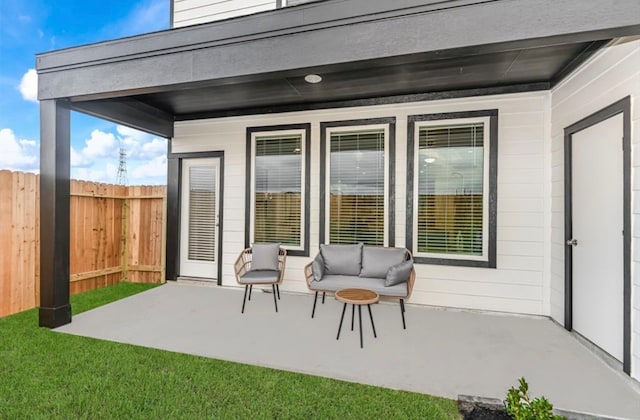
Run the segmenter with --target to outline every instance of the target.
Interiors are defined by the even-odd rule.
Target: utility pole
[[[127,175],[126,156],[126,150],[121,147],[119,153],[119,164],[116,182],[117,185],[127,185],[128,181]]]

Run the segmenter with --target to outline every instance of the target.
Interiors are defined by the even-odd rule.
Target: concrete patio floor
[[[267,367],[452,398],[465,394],[503,399],[508,388],[517,384],[517,379],[523,376],[528,380],[532,396],[546,395],[555,407],[615,417],[640,419],[640,395],[629,379],[607,365],[569,333],[551,321],[543,318],[489,314],[407,305],[407,329],[403,331],[398,303],[371,305],[378,337],[373,337],[367,311],[363,308],[364,349],[359,348],[357,310],[355,332],[350,330],[351,312],[348,308],[339,342],[336,336],[342,305],[329,295],[322,306],[319,298],[315,319],[310,318],[313,296],[283,293],[278,303],[279,313],[275,313],[272,294],[255,290],[244,314],[240,313],[244,290],[187,284],[170,283],[145,292],[75,316],[71,324],[57,329],[61,332]]]

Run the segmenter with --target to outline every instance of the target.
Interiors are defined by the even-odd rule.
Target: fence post
[[[165,193],[162,199],[162,226],[161,249],[161,283],[166,283],[166,244],[167,238],[166,239],[167,222],[167,197]]]
[[[129,223],[129,199],[127,198],[122,198],[122,224],[121,247],[121,254],[122,274],[121,281],[129,281],[129,251],[128,247],[129,243],[129,234],[130,230]],[[126,189],[126,196],[128,197],[129,191],[129,187],[125,187]]]

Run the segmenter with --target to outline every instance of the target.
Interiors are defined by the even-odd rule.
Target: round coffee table
[[[353,332],[354,326],[355,305],[359,306],[358,307],[360,338],[360,347],[363,348],[362,320],[361,311],[361,306],[366,304],[369,312],[374,338],[377,338],[375,327],[370,306],[370,304],[375,303],[379,301],[379,297],[378,293],[366,289],[351,288],[339,290],[335,294],[335,296],[338,301],[344,302],[343,308],[338,331],[336,339],[339,340],[342,325],[347,304],[352,304],[352,322],[351,329]]]

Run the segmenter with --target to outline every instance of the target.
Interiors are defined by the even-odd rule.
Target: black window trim
[[[298,130],[304,130],[304,162],[305,166],[304,175],[304,223],[303,230],[304,234],[303,249],[287,249],[287,256],[296,256],[309,257],[310,231],[309,227],[310,213],[310,174],[311,152],[310,148],[311,140],[311,123],[301,123],[299,124],[291,124],[249,127],[246,128],[246,163],[245,198],[245,248],[249,248],[251,239],[251,218],[254,216],[251,213],[253,192],[251,187],[252,185],[252,138],[255,133],[265,133],[277,131]],[[288,248],[284,244],[283,248]]]
[[[383,118],[373,118],[323,122],[320,123],[320,134],[321,138],[320,149],[320,204],[319,208],[320,214],[320,221],[319,244],[325,244],[326,239],[326,187],[327,173],[326,169],[327,161],[326,157],[327,147],[327,129],[338,127],[354,127],[372,125],[388,125],[388,139],[388,157],[388,199],[387,204],[388,208],[387,233],[388,240],[386,246],[395,247],[395,164],[396,152],[395,148],[396,128],[396,117],[385,117]]]
[[[406,248],[413,252],[414,245],[414,202],[416,195],[414,184],[415,145],[416,137],[415,129],[416,123],[427,121],[435,121],[442,120],[445,124],[447,120],[489,117],[489,194],[488,201],[489,205],[488,214],[488,239],[487,260],[472,260],[457,258],[443,258],[421,257],[414,256],[414,262],[421,264],[427,264],[492,268],[496,268],[497,200],[498,131],[498,109],[414,115],[409,115],[407,121],[407,196],[406,209],[407,213],[406,234]]]

